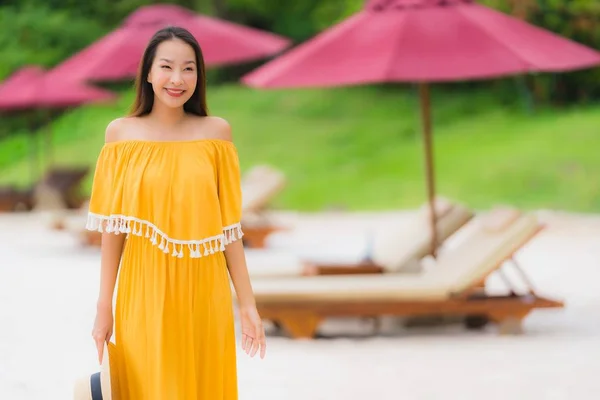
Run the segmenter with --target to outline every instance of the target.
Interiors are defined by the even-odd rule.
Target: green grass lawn
[[[209,104],[213,114],[223,116],[231,122],[244,170],[256,163],[269,163],[285,171],[289,179],[288,187],[274,202],[274,207],[316,211],[333,205],[353,209],[384,209],[416,206],[425,200],[422,141],[420,136],[418,100],[411,89],[395,87],[367,87],[326,90],[260,91],[233,85],[209,88]],[[505,106],[481,89],[467,93],[437,90],[433,95],[435,160],[438,192],[476,207],[488,207],[502,202],[526,208],[554,208],[577,211],[600,211],[600,171],[597,153],[600,146],[600,107],[559,111],[542,109],[532,115],[519,108]],[[132,92],[125,92],[117,105],[81,108],[63,116],[53,123],[54,157],[58,164],[94,164],[102,143],[106,124],[126,111],[132,99]],[[30,163],[23,150],[30,142],[22,135],[0,141],[0,165],[5,165],[0,176],[0,183],[28,184],[31,180]],[[91,174],[84,188],[89,191]]]

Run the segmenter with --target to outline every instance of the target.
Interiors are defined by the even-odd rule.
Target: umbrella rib
[[[518,51],[514,49],[508,44],[495,35],[489,32],[487,28],[483,25],[475,18],[474,18],[464,11],[463,9],[457,8],[461,15],[466,18],[470,20],[479,30],[489,38],[496,42],[505,48],[510,52],[520,59],[525,66],[527,70],[532,71],[534,70],[533,65],[535,64],[528,60]]]

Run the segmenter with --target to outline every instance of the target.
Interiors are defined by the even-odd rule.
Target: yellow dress
[[[98,157],[90,202],[87,229],[127,235],[119,271],[115,312],[114,355],[111,351],[114,400],[237,400],[236,352],[232,296],[224,250],[226,245],[242,237],[240,172],[237,151],[233,143],[225,140],[200,140],[167,142],[130,140],[105,144]]]

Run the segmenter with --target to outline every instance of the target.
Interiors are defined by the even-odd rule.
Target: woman
[[[112,337],[113,319],[112,299],[118,274],[116,307],[114,311],[116,354],[111,354],[114,398],[124,400],[188,400],[192,399],[237,400],[236,348],[230,277],[237,295],[242,329],[242,349],[252,357],[259,351],[262,358],[265,354],[265,335],[255,304],[242,246],[240,172],[236,149],[232,141],[230,127],[224,119],[208,116],[205,95],[205,73],[202,53],[194,37],[182,28],[170,27],[156,32],[144,53],[136,83],[137,94],[131,115],[111,122],[106,129],[106,142],[99,155],[94,178],[87,228],[102,232],[100,291],[93,334],[101,361],[104,344]]]

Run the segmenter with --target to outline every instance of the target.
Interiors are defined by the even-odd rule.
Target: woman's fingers
[[[246,352],[247,345],[248,341],[248,336],[245,334],[243,334],[242,337],[242,350]]]
[[[242,350],[251,357],[253,357],[260,351],[260,357],[264,358],[266,351],[266,342],[264,330],[262,323],[258,322],[260,323],[254,325],[253,333],[251,334],[242,333]]]
[[[252,341],[252,345],[250,351],[250,357],[254,357],[260,348],[261,351],[261,358],[264,358],[265,347],[265,343],[264,330],[261,323],[259,323],[255,330],[254,338]]]
[[[259,337],[260,351],[260,356],[262,360],[265,356],[266,352],[266,338],[263,330],[262,329]]]
[[[250,352],[250,356],[253,357],[255,356],[256,352],[257,352],[259,347],[259,343],[257,339],[254,339],[252,343],[251,351]]]
[[[104,348],[105,343],[108,343],[112,335],[112,329],[109,329],[104,333],[100,331],[93,331],[92,336],[97,348],[98,358],[99,363],[102,363]]]
[[[104,347],[104,340],[101,338],[94,338],[96,344],[98,355],[98,361],[100,365],[102,363]]]

